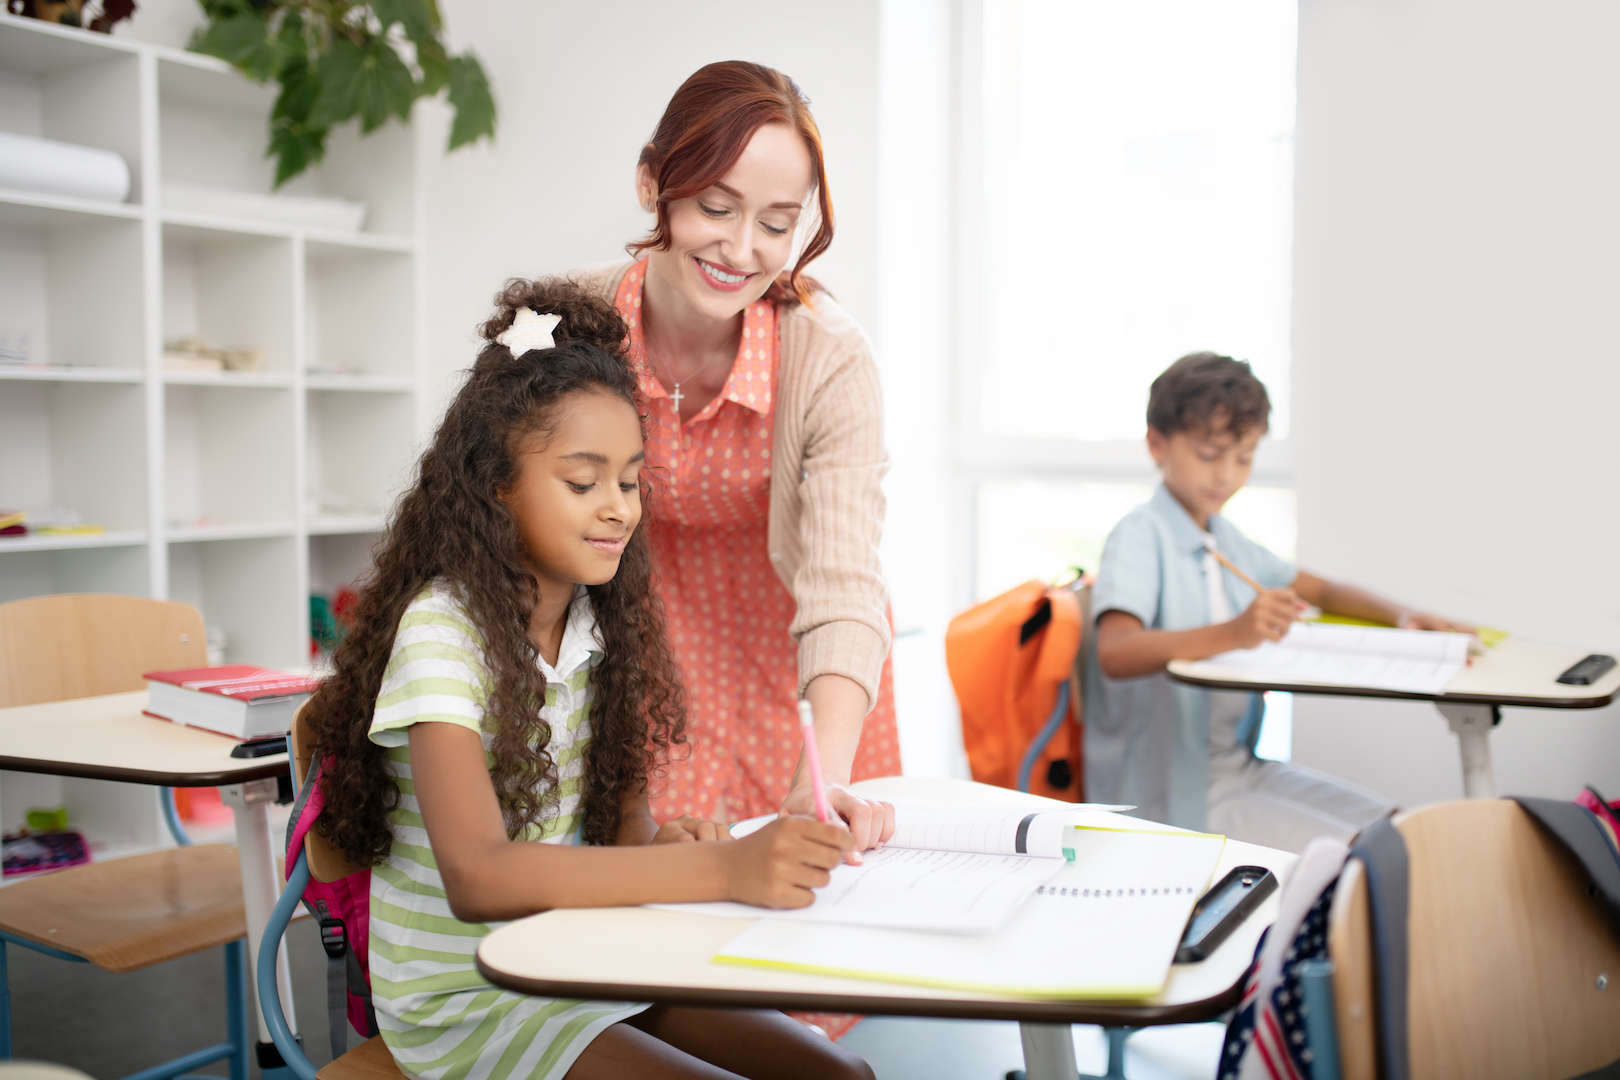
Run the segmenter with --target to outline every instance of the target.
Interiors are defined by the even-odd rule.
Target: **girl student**
[[[370,965],[378,1027],[402,1072],[420,1078],[763,1077],[872,1077],[864,1062],[781,1013],[548,999],[501,991],[484,981],[474,966],[474,948],[493,923],[556,907],[730,898],[767,906],[804,906],[854,844],[847,828],[798,816],[783,817],[752,836],[726,843],[714,823],[683,817],[658,826],[648,807],[648,779],[671,747],[684,742],[684,701],[641,531],[644,452],[637,386],[623,347],[627,327],[608,302],[567,281],[509,282],[482,332],[487,342],[420,461],[414,485],[401,499],[360,594],[356,622],[305,714],[317,754],[325,761],[326,807],[318,827],[349,859],[372,865]]]

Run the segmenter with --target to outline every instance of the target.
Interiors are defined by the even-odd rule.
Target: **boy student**
[[[1404,608],[1361,589],[1306,573],[1244,536],[1218,512],[1247,482],[1258,442],[1268,429],[1270,404],[1266,389],[1245,362],[1203,351],[1184,356],[1154,380],[1149,394],[1147,443],[1164,481],[1148,503],[1127,513],[1107,539],[1091,604],[1097,615],[1087,683],[1085,754],[1088,799],[1137,805],[1140,816],[1298,852],[1316,835],[1345,839],[1397,808],[1371,792],[1309,769],[1255,757],[1263,706],[1259,693],[1203,690],[1170,682],[1164,670],[1171,659],[1198,659],[1283,638],[1305,600],[1329,612],[1407,628],[1472,632],[1472,628]],[[1208,549],[1217,551],[1265,588],[1258,594],[1218,563]]]

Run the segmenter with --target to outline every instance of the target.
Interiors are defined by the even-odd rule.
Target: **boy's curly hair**
[[[553,731],[538,712],[547,690],[527,628],[539,597],[537,581],[525,567],[517,521],[500,495],[518,478],[515,451],[526,436],[549,429],[574,393],[615,394],[645,415],[625,347],[626,326],[612,305],[571,280],[511,280],[496,297],[496,312],[481,328],[485,345],[419,462],[413,487],[400,498],[359,592],[355,626],[333,655],[334,673],[323,681],[303,712],[317,760],[322,760],[325,808],[316,827],[349,859],[367,866],[385,858],[393,840],[387,817],[400,795],[385,767],[384,752],[367,734],[398,626],[407,606],[436,578],[451,583],[477,631],[492,684],[486,705],[486,729],[494,731],[491,777],[510,837],[516,837],[558,801],[557,764],[548,748]],[[684,742],[685,701],[655,592],[645,527],[632,534],[613,580],[588,588],[605,654],[592,673],[591,737],[582,780],[583,840],[596,844],[613,844],[620,826],[622,797],[643,790],[673,745]],[[495,341],[523,307],[560,316],[555,348],[515,355]]]
[[[1146,419],[1149,426],[1166,436],[1182,431],[1228,433],[1240,439],[1256,427],[1262,432],[1268,429],[1271,406],[1265,385],[1254,375],[1248,362],[1207,351],[1183,355],[1152,382]]]

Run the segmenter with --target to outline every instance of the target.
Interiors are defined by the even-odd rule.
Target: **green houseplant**
[[[194,33],[190,48],[226,60],[258,83],[274,79],[281,88],[270,117],[267,155],[276,158],[276,187],[323,159],[329,130],[357,116],[363,133],[374,131],[391,115],[407,122],[413,101],[445,91],[454,113],[448,150],[493,136],[496,111],[486,76],[471,51],[451,56],[442,39],[442,22],[435,0],[199,0],[208,22]]]

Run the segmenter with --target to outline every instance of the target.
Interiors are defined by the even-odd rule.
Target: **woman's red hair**
[[[657,225],[645,239],[626,245],[631,255],[670,248],[668,203],[696,196],[722,179],[736,163],[757,130],[768,123],[783,123],[799,133],[808,148],[812,166],[812,187],[818,201],[819,223],[790,272],[781,273],[764,296],[778,304],[806,302],[819,284],[803,275],[804,268],[830,246],[834,230],[833,210],[826,180],[822,143],[806,97],[790,78],[771,68],[751,62],[729,61],[705,65],[686,80],[672,97],[651,139],[641,152],[640,163],[647,166],[658,193],[656,201]]]

